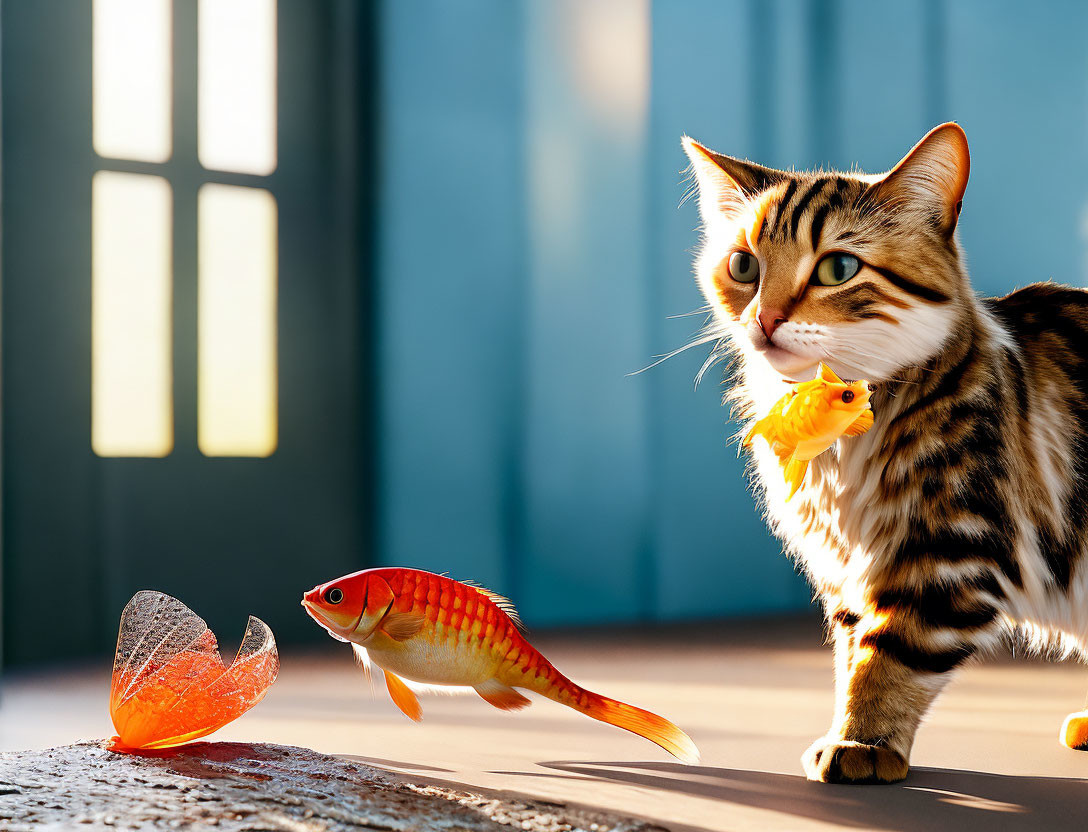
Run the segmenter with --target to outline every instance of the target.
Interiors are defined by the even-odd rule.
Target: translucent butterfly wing
[[[209,645],[206,638],[201,644],[201,637],[210,632],[205,622],[178,599],[158,592],[144,590],[134,595],[122,612],[115,656],[111,694],[111,711],[127,701],[173,657],[191,648],[200,652],[213,652],[218,656],[217,646],[213,634]]]
[[[238,654],[229,668],[223,665],[215,637],[203,620],[175,598],[157,592],[143,591],[134,596],[122,613],[112,684],[110,711],[122,745],[134,748],[162,748],[205,736],[237,718],[260,701],[279,673],[278,655],[273,634],[262,621],[251,616]]]
[[[279,667],[278,653],[273,634],[264,622],[250,615],[242,643],[234,660],[228,668],[223,668],[220,662],[218,677],[208,680],[207,692],[210,697],[221,703],[222,716],[226,717],[220,725],[235,719],[261,701],[278,675]]]

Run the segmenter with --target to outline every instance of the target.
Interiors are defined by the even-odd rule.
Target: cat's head
[[[698,281],[720,324],[749,364],[790,380],[810,379],[821,361],[845,378],[882,382],[905,368],[921,366],[939,351],[970,304],[971,290],[963,270],[955,231],[969,170],[968,146],[962,128],[950,122],[933,129],[887,174],[784,172],[718,154],[685,137],[684,146],[695,170],[705,241],[696,263]]]

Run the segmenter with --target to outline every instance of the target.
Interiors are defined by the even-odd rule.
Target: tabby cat
[[[875,424],[865,436],[842,441],[814,461],[799,493],[789,502],[779,462],[764,442],[756,442],[753,461],[770,525],[803,567],[822,601],[835,650],[836,702],[830,730],[802,756],[808,778],[825,782],[884,783],[904,778],[918,724],[955,669],[1011,632],[1025,633],[1035,645],[1088,654],[1088,577],[1083,558],[1088,539],[1088,292],[1048,283],[1033,284],[1000,299],[980,298],[971,289],[955,231],[970,170],[967,141],[959,125],[948,123],[931,130],[888,174],[783,172],[725,156],[684,138],[697,182],[705,240],[695,266],[700,287],[714,310],[717,333],[736,356],[733,398],[746,420],[767,412],[793,381],[810,378],[821,361],[843,378],[870,381]],[[1067,719],[1067,745],[1088,741],[1088,712]]]

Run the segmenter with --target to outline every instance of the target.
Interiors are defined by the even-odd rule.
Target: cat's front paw
[[[1074,750],[1088,751],[1088,711],[1079,711],[1067,716],[1060,730],[1059,739],[1062,744]]]
[[[885,784],[900,781],[906,777],[909,769],[908,761],[899,753],[889,748],[869,745],[838,739],[823,737],[812,744],[801,758],[807,778],[812,781],[843,784]]]

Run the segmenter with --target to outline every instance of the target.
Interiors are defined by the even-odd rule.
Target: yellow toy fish
[[[787,499],[792,498],[804,480],[810,460],[827,450],[842,436],[858,436],[872,428],[874,417],[870,405],[870,394],[867,382],[861,380],[848,384],[840,379],[829,367],[821,363],[815,379],[794,385],[792,390],[780,399],[768,414],[753,425],[743,441],[745,447],[750,446],[756,434],[763,436],[778,457],[790,490]]]

